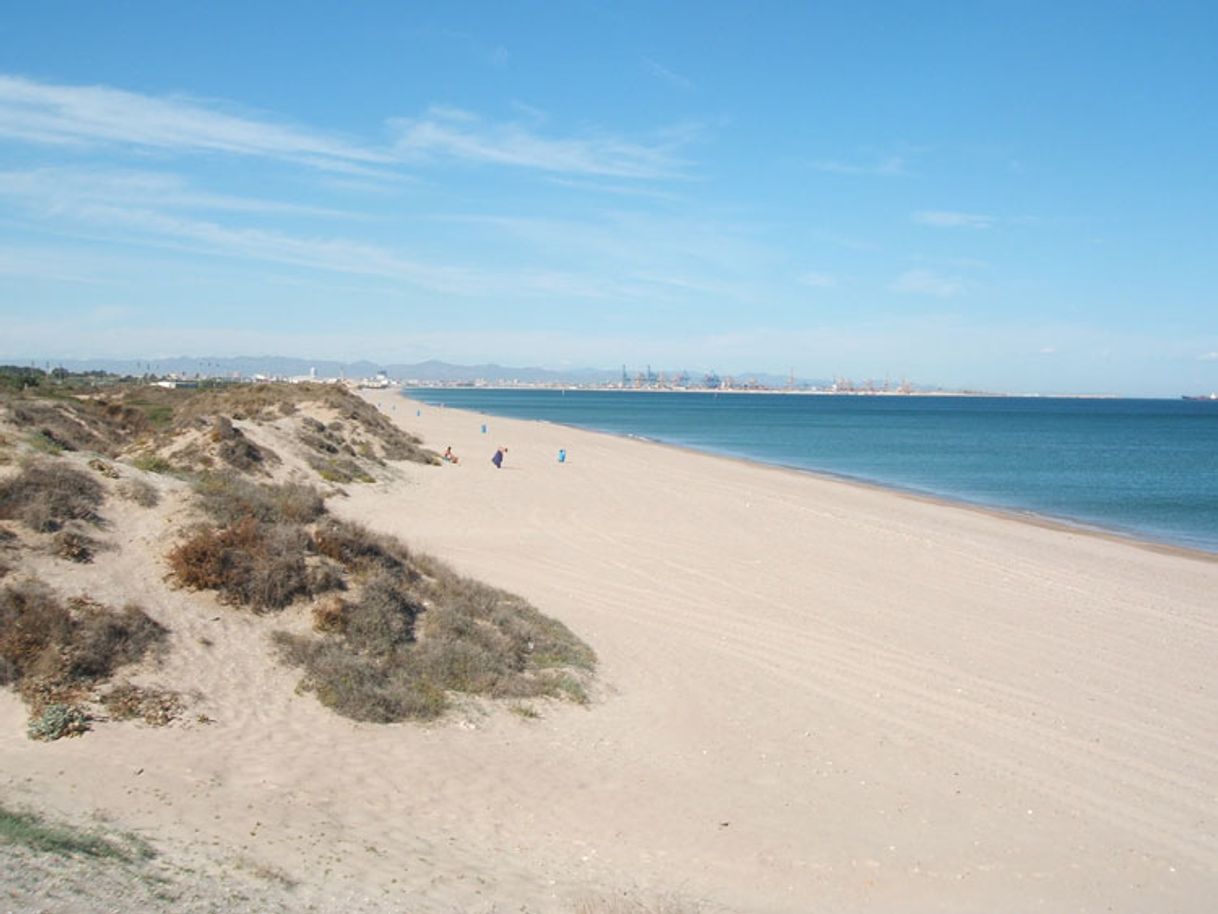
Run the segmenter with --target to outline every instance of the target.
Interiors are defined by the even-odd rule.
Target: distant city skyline
[[[1020,392],[1174,396],[1218,389],[1218,192],[1211,172],[1218,131],[1217,11],[1209,4],[802,4],[656,3],[369,4],[333,11],[282,3],[177,7],[139,1],[122,5],[24,4],[7,11],[0,67],[0,361],[272,354],[335,361],[489,363],[613,371],[622,361],[721,374],[908,379],[944,387]]]

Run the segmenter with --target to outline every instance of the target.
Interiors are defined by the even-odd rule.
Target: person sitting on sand
[[[448,446],[442,456],[443,460],[455,464],[459,463],[459,459],[453,452],[451,446]]]
[[[492,458],[492,462],[498,470],[501,467],[504,457],[507,451],[507,447],[499,447]]]

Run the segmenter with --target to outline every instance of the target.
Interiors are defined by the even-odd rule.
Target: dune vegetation
[[[98,720],[135,718],[161,725],[181,716],[186,701],[172,686],[138,686],[112,679],[133,663],[146,668],[168,649],[173,620],[130,603],[117,611],[84,593],[52,587],[36,574],[47,560],[84,565],[73,582],[104,575],[111,558],[132,546],[112,519],[137,509],[165,518],[146,570],[182,592],[205,594],[230,610],[265,616],[275,658],[301,670],[300,688],[343,716],[372,723],[437,718],[461,695],[516,701],[550,696],[584,703],[595,654],[566,628],[520,598],[467,578],[396,540],[332,516],[325,500],[341,495],[340,485],[376,483],[399,461],[438,465],[440,459],[349,389],[323,384],[219,385],[174,389],[98,376],[58,377],[22,369],[0,369],[0,683],[16,690],[30,709],[30,736],[46,739],[82,733]]]

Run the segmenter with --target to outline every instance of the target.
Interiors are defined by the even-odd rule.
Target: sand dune
[[[114,724],[77,741],[27,742],[17,699],[0,694],[0,786],[68,817],[96,809],[207,873],[270,872],[297,902],[323,910],[574,911],[584,899],[668,900],[702,911],[1209,911],[1218,882],[1218,601],[1218,563],[854,485],[540,423],[511,421],[408,403],[390,391],[367,396],[438,450],[452,444],[460,465],[396,467],[397,482],[350,487],[330,509],[448,560],[463,572],[518,593],[571,626],[601,657],[592,707],[545,703],[537,720],[474,704],[438,725],[362,725],[339,719],[294,689],[296,675],[270,661],[268,622],[167,589],[157,572],[124,576],[174,629],[176,675],[192,677],[210,719],[161,730]],[[133,528],[155,554],[155,515]],[[510,447],[501,471],[489,463],[496,445]]]

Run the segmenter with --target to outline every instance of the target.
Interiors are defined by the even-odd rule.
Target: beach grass
[[[121,840],[104,836],[90,830],[51,823],[42,816],[29,811],[20,811],[0,804],[0,841],[38,852],[63,856],[78,856],[119,861],[127,863],[150,859],[156,855],[151,846],[134,835],[124,835]]]

